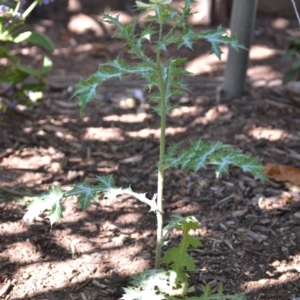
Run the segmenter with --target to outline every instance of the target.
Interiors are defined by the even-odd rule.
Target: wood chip
[[[247,231],[247,235],[258,242],[261,243],[262,241],[267,239],[267,237],[260,235],[259,235],[248,229]]]
[[[8,291],[12,285],[11,281],[9,280],[8,279],[7,284],[6,282],[2,288],[1,287],[0,293],[0,297],[3,297]]]

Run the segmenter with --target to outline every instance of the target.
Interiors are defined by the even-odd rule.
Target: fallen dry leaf
[[[264,172],[268,179],[273,179],[274,181],[283,182],[288,182],[295,185],[300,186],[300,169],[294,167],[282,165],[274,163],[266,163],[265,166]]]

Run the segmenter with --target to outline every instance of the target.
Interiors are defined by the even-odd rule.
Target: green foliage
[[[173,283],[177,286],[179,284],[185,283],[187,280],[185,270],[192,271],[195,269],[194,259],[188,254],[187,250],[190,246],[195,248],[201,245],[199,237],[194,237],[189,235],[189,230],[196,230],[198,227],[198,220],[194,217],[190,217],[182,218],[179,214],[171,217],[170,223],[164,230],[164,232],[168,231],[172,228],[182,229],[183,237],[178,247],[174,247],[166,252],[162,262],[168,265],[171,270],[176,274],[175,282]]]
[[[46,85],[46,79],[52,67],[52,62],[45,54],[40,69],[34,69],[34,67],[22,65],[19,59],[15,56],[10,54],[10,48],[12,44],[27,44],[36,45],[52,52],[54,49],[54,45],[48,37],[41,33],[28,31],[24,31],[24,23],[26,18],[32,9],[37,5],[44,2],[41,0],[34,1],[28,9],[21,14],[20,11],[21,0],[13,2],[3,1],[0,2],[0,44],[0,58],[7,62],[1,66],[0,85],[5,84],[9,86],[1,95],[0,104],[0,112],[5,113],[9,107],[13,108],[18,103],[29,105],[42,97],[42,91]]]
[[[199,297],[181,297],[194,290],[193,287],[188,289],[186,271],[193,271],[195,267],[194,261],[187,251],[189,247],[197,247],[201,246],[199,238],[189,235],[189,231],[198,229],[198,222],[196,218],[191,216],[187,217],[182,217],[179,213],[171,216],[169,223],[164,229],[165,236],[169,232],[174,229],[182,230],[183,234],[183,238],[178,247],[172,248],[166,252],[162,262],[169,266],[168,270],[159,269],[157,270],[148,270],[133,276],[130,282],[130,287],[124,288],[125,293],[121,299],[124,300],[135,300],[154,299],[161,300],[165,299],[170,300],[177,300],[181,299],[190,300],[246,300],[245,296],[241,294],[237,294],[232,296],[224,295],[222,286],[221,284],[217,292],[212,293],[209,283],[203,289],[203,294]]]
[[[54,51],[54,46],[51,40],[45,35],[41,33],[27,31],[13,36],[10,36],[8,40],[8,37],[6,40],[16,44],[23,42],[25,42],[39,46],[44,48],[49,51]]]
[[[249,172],[261,180],[265,179],[263,167],[258,161],[257,158],[243,154],[241,152],[234,150],[232,146],[217,142],[204,143],[203,141],[200,140],[196,141],[191,141],[189,149],[185,149],[178,151],[179,144],[173,144],[168,150],[163,161],[162,167],[164,168],[181,166],[181,168],[193,170],[195,172],[202,168],[205,168],[207,164],[215,165],[216,175],[218,176],[222,173],[228,173],[228,169],[230,165],[240,167],[245,172]]]
[[[174,247],[166,252],[162,262],[168,265],[168,270],[151,270],[145,271],[133,277],[130,283],[132,287],[124,288],[125,294],[122,299],[126,300],[145,299],[169,299],[169,295],[185,295],[188,291],[187,279],[185,271],[192,271],[195,267],[193,258],[188,254],[187,249],[190,247],[199,247],[201,244],[199,239],[188,234],[191,229],[196,230],[198,227],[198,221],[193,217],[183,217],[179,215],[172,215],[169,224],[164,228],[165,235],[174,228],[182,230],[183,234],[183,238],[178,247]]]
[[[212,294],[211,289],[209,284],[207,284],[203,289],[203,294],[199,297],[188,297],[184,299],[187,300],[246,300],[246,299],[245,295],[241,294],[229,295],[224,295],[223,292],[223,287],[221,284],[217,292]],[[170,298],[169,300],[175,300],[174,298]]]
[[[23,218],[23,221],[28,222],[32,222],[34,219],[36,217],[45,210],[48,211],[48,216],[51,225],[55,223],[58,219],[62,217],[63,207],[61,203],[61,199],[66,195],[60,187],[50,187],[47,192],[43,193],[37,197],[33,198],[27,209],[27,211]]]
[[[124,288],[125,293],[121,299],[126,300],[135,300],[154,299],[161,300],[166,299],[163,292],[171,291],[169,273],[163,269],[155,270],[147,270],[132,277],[132,280],[130,281],[131,287]],[[157,289],[159,286],[159,290]]]
[[[109,79],[114,78],[121,80],[123,75],[133,75],[147,80],[147,85],[151,90],[154,86],[160,91],[151,95],[149,100],[161,101],[161,96],[163,93],[166,104],[166,112],[169,113],[171,109],[169,104],[169,100],[172,96],[180,94],[186,87],[181,78],[181,77],[191,75],[181,67],[187,61],[183,58],[169,59],[165,64],[153,60],[144,53],[144,43],[153,43],[157,52],[166,51],[168,46],[172,44],[176,44],[178,48],[185,47],[192,49],[193,44],[197,41],[202,40],[206,40],[212,44],[211,53],[216,54],[220,59],[222,52],[220,48],[220,44],[229,45],[235,49],[245,48],[239,44],[234,36],[229,37],[225,29],[219,26],[217,30],[211,30],[205,33],[195,33],[191,25],[187,22],[186,17],[191,14],[190,5],[193,1],[186,1],[185,5],[182,9],[182,14],[175,11],[170,7],[163,4],[159,5],[159,9],[161,9],[161,19],[156,13],[156,17],[150,18],[158,24],[165,23],[171,20],[172,26],[166,36],[158,40],[156,36],[161,36],[159,29],[156,29],[152,24],[148,26],[138,34],[136,33],[137,21],[130,24],[123,25],[119,20],[119,16],[113,17],[108,14],[103,14],[103,21],[114,25],[120,30],[114,36],[125,40],[124,44],[129,48],[129,53],[141,62],[135,66],[131,66],[125,63],[123,59],[119,58],[101,65],[98,71],[85,80],[83,78],[76,87],[74,95],[78,97],[82,114],[86,106],[92,99],[96,98],[97,92],[97,87],[103,82]],[[140,7],[143,8],[157,6],[156,2],[150,2],[150,4],[145,4]],[[153,108],[160,115],[161,111],[159,105]],[[175,33],[176,28],[182,29],[181,32]],[[164,2],[169,3],[169,0],[165,0]],[[160,79],[163,78],[163,85]]]
[[[154,88],[149,100],[158,104],[153,108],[158,114],[161,120],[160,149],[158,168],[158,185],[157,192],[152,199],[147,199],[146,194],[134,193],[130,187],[124,188],[116,187],[112,175],[96,177],[97,184],[92,185],[86,180],[74,186],[72,190],[65,192],[58,188],[50,188],[49,191],[34,199],[23,219],[25,221],[31,221],[46,209],[51,225],[62,216],[63,208],[61,201],[64,197],[76,196],[79,204],[83,210],[88,208],[92,200],[106,199],[111,201],[118,196],[125,194],[135,198],[150,206],[150,212],[155,212],[157,217],[157,242],[155,262],[155,270],[148,270],[133,277],[131,282],[131,286],[124,289],[123,300],[165,299],[170,300],[176,299],[199,300],[244,299],[244,295],[225,296],[221,286],[217,293],[212,293],[209,285],[205,286],[202,296],[189,297],[194,289],[188,286],[188,279],[187,272],[195,270],[195,262],[188,252],[189,247],[197,247],[201,245],[199,238],[189,235],[189,231],[198,229],[198,222],[195,217],[183,217],[179,215],[172,216],[168,225],[163,230],[163,186],[165,170],[170,167],[179,167],[197,171],[205,167],[209,164],[215,166],[217,176],[224,172],[226,173],[231,165],[239,167],[246,172],[250,172],[260,179],[264,179],[263,168],[256,159],[238,152],[231,146],[218,142],[205,143],[200,140],[191,142],[189,148],[180,150],[178,144],[173,144],[165,154],[165,142],[166,116],[172,108],[170,104],[170,98],[175,95],[179,95],[187,88],[181,77],[191,75],[182,68],[187,59],[181,58],[172,58],[164,62],[161,58],[161,51],[167,51],[171,44],[192,49],[195,42],[205,40],[211,43],[211,52],[220,58],[222,52],[219,44],[229,45],[237,50],[244,47],[237,42],[236,38],[228,35],[225,29],[220,26],[215,30],[202,33],[196,33],[186,19],[192,14],[191,7],[193,0],[187,0],[179,13],[169,5],[173,0],[149,0],[148,4],[137,0],[138,9],[154,10],[154,14],[146,18],[151,23],[142,30],[137,29],[138,20],[124,26],[120,21],[119,16],[113,17],[108,14],[103,14],[103,20],[116,26],[118,30],[115,37],[124,39],[124,43],[132,57],[140,62],[132,67],[120,57],[112,61],[102,64],[96,73],[92,74],[89,78],[81,80],[76,87],[74,95],[78,97],[81,116],[88,103],[97,96],[97,87],[105,81],[114,78],[122,81],[122,76],[127,75],[145,79],[150,90]],[[166,270],[161,270],[161,247],[166,244],[167,234],[174,229],[182,230],[183,238],[179,245],[166,251],[163,260]],[[155,58],[147,57],[144,47],[149,43],[153,44],[155,51]],[[169,31],[163,36],[163,28],[165,24],[169,24]]]
[[[300,80],[300,38],[298,37],[292,38],[294,37],[290,37],[288,38],[287,38],[290,43],[287,51],[282,58],[282,61],[287,61],[285,60],[291,59],[292,60],[292,64],[290,68],[285,74],[283,78],[283,83],[287,83],[288,81],[295,80]]]
[[[150,211],[156,212],[156,194],[151,200],[146,197],[146,194],[142,193],[136,193],[132,191],[131,187],[125,188],[116,188],[112,174],[107,176],[97,176],[98,185],[92,185],[86,180],[82,183],[76,185],[72,190],[65,192],[60,188],[56,187],[50,187],[48,191],[35,198],[33,198],[31,204],[27,207],[27,211],[23,218],[23,221],[32,222],[35,217],[39,216],[41,212],[46,211],[51,224],[52,225],[61,218],[64,208],[61,202],[64,197],[77,196],[78,202],[83,210],[85,210],[89,207],[92,200],[98,201],[100,196],[99,193],[103,193],[101,198],[110,201],[114,200],[117,196],[125,194],[134,197],[140,201],[150,206]]]

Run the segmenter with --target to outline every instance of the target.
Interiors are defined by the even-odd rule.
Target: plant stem
[[[36,0],[26,9],[27,10],[23,12],[22,16],[25,20],[28,16],[38,4],[38,1]]]
[[[161,251],[163,244],[163,235],[162,237],[163,229],[163,199],[164,177],[165,170],[162,164],[165,153],[165,141],[166,119],[166,109],[165,88],[163,76],[163,69],[161,63],[161,51],[157,49],[156,57],[158,81],[159,90],[160,94],[160,146],[158,170],[158,175],[157,198],[157,238],[155,262],[155,268],[158,269],[160,268],[161,260]],[[159,7],[158,12],[160,21],[159,36],[159,42],[162,38],[162,13]]]

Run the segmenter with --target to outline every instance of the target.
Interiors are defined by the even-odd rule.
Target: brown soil
[[[97,175],[114,174],[117,185],[125,187],[129,185],[137,192],[147,192],[150,197],[156,192],[156,165],[158,153],[159,121],[147,103],[143,104],[133,99],[136,91],[141,91],[141,81],[125,78],[122,83],[108,82],[99,89],[99,98],[89,104],[81,120],[76,99],[71,99],[72,90],[79,79],[96,71],[98,65],[121,54],[130,59],[125,49],[120,48],[121,42],[89,32],[81,35],[68,31],[66,18],[57,14],[50,20],[37,20],[29,26],[46,32],[55,43],[54,68],[49,80],[49,88],[43,100],[28,109],[18,105],[16,112],[1,120],[0,161],[0,206],[2,210],[0,228],[0,298],[9,299],[84,299],[96,299],[115,300],[120,298],[130,276],[153,266],[155,238],[155,216],[147,207],[128,197],[121,197],[112,203],[95,202],[83,213],[73,198],[65,200],[64,218],[51,228],[47,219],[39,218],[31,225],[21,223],[31,193],[35,195],[53,185],[68,188],[86,177],[92,178]],[[209,168],[196,173],[180,170],[169,170],[166,175],[165,200],[165,218],[174,213],[196,216],[200,223],[199,235],[202,239],[202,247],[191,251],[196,263],[196,270],[189,275],[199,295],[203,286],[209,283],[214,291],[222,282],[225,294],[245,293],[248,299],[294,299],[300,296],[300,223],[299,210],[300,202],[299,187],[268,181],[262,183],[236,169],[216,179],[213,170]],[[273,162],[300,168],[300,107],[296,97],[287,92],[280,80],[287,65],[280,64],[279,60],[287,45],[283,37],[290,29],[277,29],[272,26],[274,19],[259,15],[256,26],[246,93],[243,97],[229,101],[217,98],[217,91],[223,80],[224,62],[207,55],[207,46],[196,45],[194,51],[170,49],[166,56],[181,55],[189,59],[189,68],[198,71],[198,76],[188,80],[189,92],[173,101],[179,105],[168,118],[167,145],[173,141],[185,143],[200,138],[206,141],[218,140],[231,144],[245,152],[257,156],[263,163]],[[34,47],[27,54],[39,58]],[[297,23],[290,21],[289,28]]]

